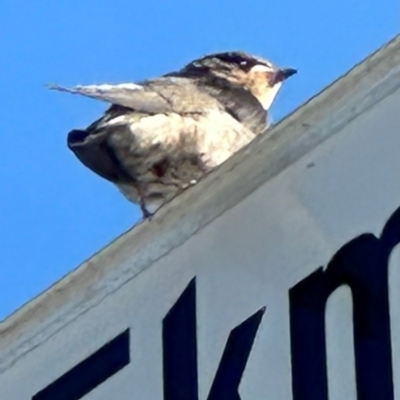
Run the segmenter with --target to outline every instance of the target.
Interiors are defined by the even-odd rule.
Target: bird
[[[298,71],[293,68],[280,68],[264,58],[242,51],[229,51],[206,55],[189,63],[179,70],[165,74],[159,77],[131,83],[66,86],[49,85],[49,89],[80,95],[110,103],[104,115],[84,129],[73,129],[68,133],[67,146],[83,164],[98,175],[116,185],[128,200],[140,206],[144,219],[150,218],[163,205],[187,188],[195,184],[204,176],[221,164],[270,126],[268,112],[284,81]]]

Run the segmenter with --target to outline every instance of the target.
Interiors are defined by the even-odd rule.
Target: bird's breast
[[[155,205],[161,204],[173,197],[180,191],[199,181],[204,175],[222,163],[238,150],[252,140],[255,135],[227,113],[216,110],[212,110],[201,113],[184,114],[172,113],[149,115],[139,115],[133,112],[118,116],[105,122],[100,128],[107,131],[107,143],[121,168],[132,178],[130,182],[115,182],[126,197],[130,200],[137,203],[139,198],[146,198],[146,204]]]
[[[198,157],[207,171],[222,163],[235,152],[256,136],[228,114],[220,111],[209,111],[204,113],[179,114],[173,113],[143,116],[139,119],[134,115],[126,115],[110,121],[108,125],[111,132],[109,142],[125,166],[135,174],[138,172],[142,173],[154,165],[166,160],[177,165],[193,160]]]

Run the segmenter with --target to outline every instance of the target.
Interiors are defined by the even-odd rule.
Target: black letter
[[[163,320],[163,357],[164,379],[164,400],[198,400],[197,355],[196,320],[196,292],[195,279],[193,279]],[[265,308],[257,312],[231,331],[209,395],[207,400],[240,400],[238,388]]]
[[[103,346],[93,354],[74,367],[44,389],[32,397],[32,400],[79,400],[99,385],[130,363],[130,358],[129,329],[128,329]]]
[[[329,295],[341,285],[348,285],[352,292],[353,301],[356,383],[358,400],[374,400],[378,399],[393,400],[390,324],[388,293],[388,262],[391,251],[400,241],[400,207],[387,222],[380,239],[370,234],[363,234],[342,247],[334,256],[325,271],[320,268],[295,286],[289,291],[292,358],[292,380],[294,400],[328,400],[325,336],[325,306]]]
[[[241,400],[238,391],[241,379],[247,363],[255,337],[263,315],[265,311],[264,307],[231,331],[226,346],[207,400]]]
[[[163,363],[164,385],[164,400],[198,400],[197,365],[196,304],[196,291],[195,278],[189,284],[163,320]]]

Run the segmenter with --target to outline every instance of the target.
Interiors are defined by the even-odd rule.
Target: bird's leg
[[[203,153],[201,154],[193,154],[191,158],[190,157],[190,162],[193,166],[197,167],[202,174],[203,175],[198,179],[194,179],[190,181],[190,185],[196,185],[201,178],[201,177],[207,174],[208,172],[208,170],[203,161],[204,154]]]
[[[143,214],[143,219],[148,219],[150,220],[153,215],[153,214],[148,211],[144,203],[143,199],[141,199],[140,202],[140,207]]]
[[[145,204],[145,197],[146,197],[142,187],[140,186],[137,187],[137,188],[140,201],[139,204],[143,215],[143,219],[148,219],[150,220],[153,215],[153,214],[148,211]]]

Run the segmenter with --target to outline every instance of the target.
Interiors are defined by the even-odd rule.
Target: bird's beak
[[[297,73],[297,70],[292,68],[283,68],[276,71],[276,73],[274,75],[274,84],[281,82],[282,82],[291,76]]]

